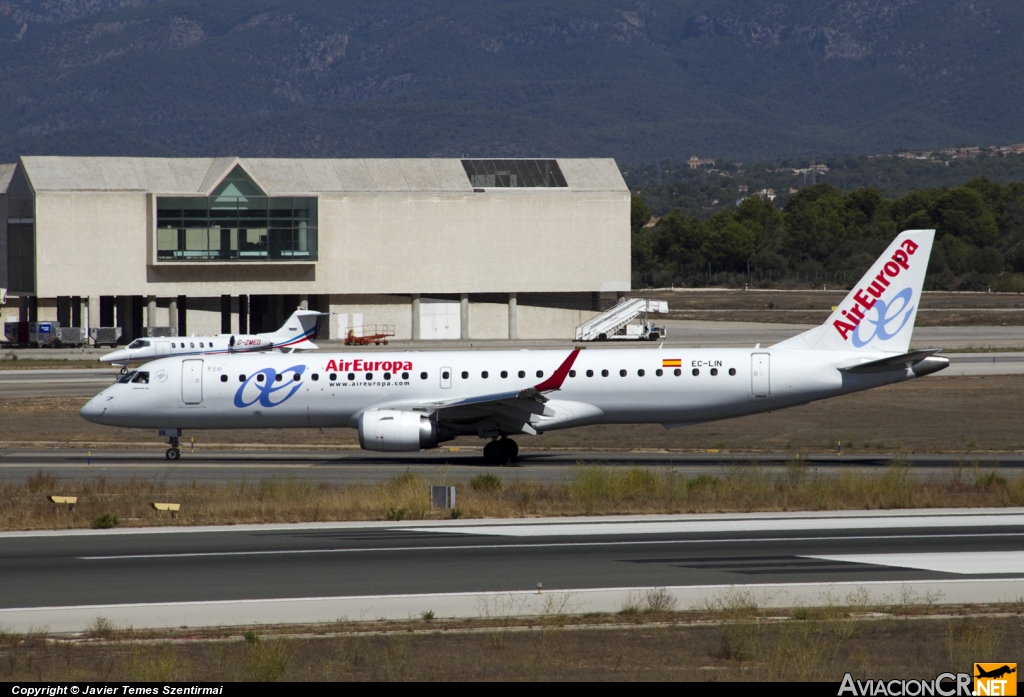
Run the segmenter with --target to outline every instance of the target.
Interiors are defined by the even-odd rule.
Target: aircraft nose
[[[128,351],[122,349],[111,352],[100,357],[100,361],[110,363],[118,361],[126,360],[130,355]]]
[[[108,409],[111,398],[104,393],[100,393],[84,405],[80,411],[80,416],[85,420],[96,423],[101,423],[103,416]]]

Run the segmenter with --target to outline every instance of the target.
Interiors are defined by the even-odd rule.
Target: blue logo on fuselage
[[[877,337],[881,341],[886,341],[897,335],[908,322],[915,308],[911,303],[913,294],[911,288],[906,288],[893,296],[888,304],[880,299],[876,300],[871,309],[876,311],[877,315],[874,319],[867,317],[856,328],[852,334],[852,342],[855,347],[860,348],[865,346]],[[873,326],[873,333],[864,340],[860,336],[859,331],[869,321]],[[902,315],[902,321],[894,330],[889,331],[888,326]],[[898,306],[897,301],[902,301]]]
[[[234,398],[234,405],[239,408],[245,408],[253,405],[258,402],[262,407],[269,408],[279,405],[287,400],[297,392],[301,385],[300,379],[305,369],[305,365],[296,365],[278,373],[272,368],[266,368],[256,372],[249,376],[238,389]]]

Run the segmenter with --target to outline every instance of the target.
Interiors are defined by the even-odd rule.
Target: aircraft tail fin
[[[274,341],[274,347],[283,350],[287,349],[308,350],[313,350],[319,347],[310,340],[315,334],[318,317],[330,314],[308,310],[298,309],[290,316],[279,330],[271,334],[270,338]]]
[[[911,230],[900,233],[835,309],[825,323],[773,346],[779,348],[896,353],[907,353],[909,347],[935,234],[935,230]]]

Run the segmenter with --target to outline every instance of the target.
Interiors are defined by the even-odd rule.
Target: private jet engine
[[[449,429],[438,425],[422,413],[394,410],[370,410],[360,414],[358,424],[359,441],[361,448],[371,451],[396,452],[418,451],[424,449],[436,447],[439,442],[453,439],[456,435]]]

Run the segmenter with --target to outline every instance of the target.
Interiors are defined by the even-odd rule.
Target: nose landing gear
[[[169,447],[165,453],[166,460],[177,461],[181,455],[179,444],[179,437],[181,434],[181,429],[160,429],[159,434],[162,437],[167,437]]]
[[[492,441],[486,444],[483,450],[483,455],[486,463],[492,465],[507,465],[515,462],[518,455],[518,446],[515,441],[503,436],[501,438]]]

